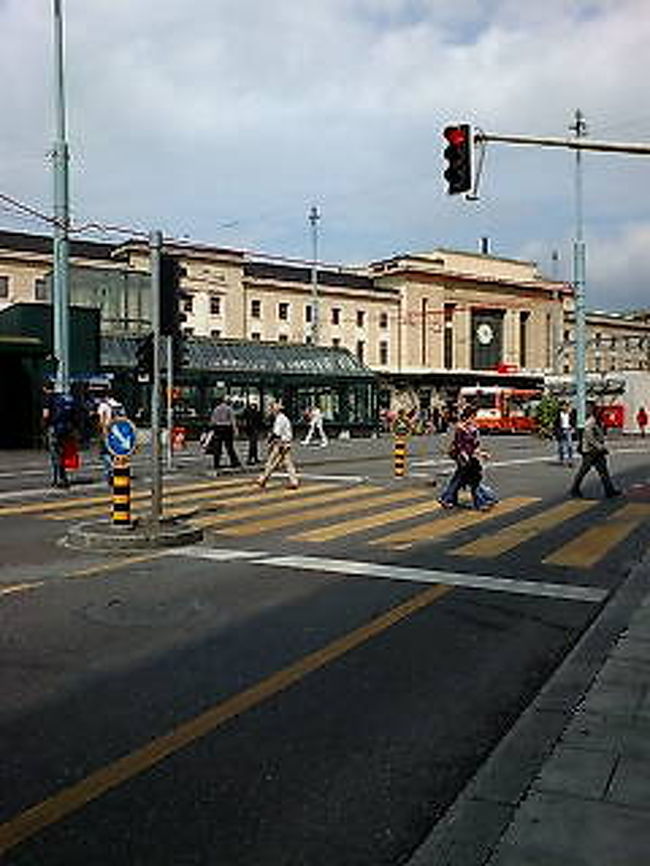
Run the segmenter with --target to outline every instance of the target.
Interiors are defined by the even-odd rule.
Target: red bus
[[[461,403],[472,404],[476,409],[476,423],[481,430],[499,432],[530,432],[537,429],[536,408],[542,395],[541,390],[498,386],[462,387],[459,394]]]

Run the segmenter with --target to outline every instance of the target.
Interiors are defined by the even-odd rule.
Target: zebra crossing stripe
[[[544,564],[584,568],[591,567],[631,534],[650,516],[650,503],[629,503],[609,516],[607,522],[591,527],[543,559]]]
[[[369,545],[387,547],[396,550],[406,549],[419,542],[425,542],[443,539],[455,533],[516,510],[539,501],[539,497],[511,497],[500,502],[488,512],[472,511],[464,511],[455,513],[400,530],[370,541]]]
[[[477,557],[496,557],[514,548],[547,530],[553,528],[578,515],[592,508],[598,503],[594,501],[578,500],[569,500],[526,519],[510,525],[494,533],[484,535],[473,541],[451,551],[455,555]]]

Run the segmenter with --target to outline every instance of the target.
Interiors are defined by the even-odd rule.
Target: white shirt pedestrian
[[[314,433],[318,432],[320,439],[320,443],[324,448],[329,443],[323,427],[323,414],[319,407],[315,406],[311,408],[310,417],[310,425],[307,433],[305,437],[302,441],[302,444],[307,445],[310,443]]]

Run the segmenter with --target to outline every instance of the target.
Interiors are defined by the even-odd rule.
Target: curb
[[[116,527],[107,520],[78,524],[72,527],[60,542],[65,546],[76,549],[108,552],[128,550],[146,550],[199,543],[203,538],[203,530],[177,519],[161,520],[157,533],[151,521],[136,521],[127,527]]]

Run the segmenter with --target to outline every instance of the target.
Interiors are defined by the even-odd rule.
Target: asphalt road
[[[2,455],[0,462],[1,767],[2,813],[0,844],[8,866],[66,864],[224,864],[228,866],[393,866],[404,863],[607,601],[650,540],[650,460],[645,443],[633,440],[615,443],[612,464],[627,496],[602,502],[596,481],[585,486],[585,501],[566,500],[570,471],[555,464],[548,446],[528,438],[490,441],[493,458],[489,476],[503,500],[494,513],[478,516],[467,508],[451,515],[436,508],[431,480],[442,481],[448,468],[438,448],[423,440],[412,443],[409,478],[395,481],[387,442],[337,444],[329,451],[299,449],[304,481],[298,493],[286,493],[278,479],[263,496],[228,473],[210,482],[200,457],[184,460],[166,485],[179,491],[170,507],[193,512],[206,531],[203,544],[157,555],[72,550],[60,544],[69,524],[106,515],[106,493],[88,466],[88,481],[63,494],[46,490],[38,457]],[[147,466],[137,466],[135,490],[146,488]]]

